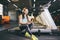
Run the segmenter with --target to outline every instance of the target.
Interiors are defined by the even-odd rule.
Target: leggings
[[[20,28],[21,31],[25,30],[25,34],[27,32],[31,35],[32,35],[31,31],[30,31],[32,27],[32,24],[28,24],[30,25],[21,25]]]

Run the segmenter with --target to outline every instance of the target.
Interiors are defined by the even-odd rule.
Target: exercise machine
[[[39,9],[43,12],[40,12],[40,16],[39,14],[36,19],[39,20],[37,21],[42,23],[44,27],[47,27],[45,28],[41,28],[43,29],[39,28],[43,26],[33,26],[37,28],[31,30],[31,32],[38,32],[39,34],[42,33],[48,33],[52,34],[52,33],[57,31],[57,27],[56,24],[55,24],[50,12],[49,11],[48,9],[51,4],[51,1],[49,2],[48,3],[44,5],[40,5],[41,9]]]

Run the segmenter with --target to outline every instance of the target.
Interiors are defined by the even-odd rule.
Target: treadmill
[[[52,33],[57,31],[57,27],[51,15],[51,14],[48,9],[50,7],[51,3],[51,1],[49,2],[48,3],[44,5],[40,5],[41,9],[39,10],[43,11],[38,13],[41,14],[37,16],[36,19],[38,22],[39,23],[44,24],[41,26],[40,24],[36,26],[36,24],[33,25],[33,30],[32,28],[31,32],[38,32],[39,34],[42,33],[48,33],[52,34]]]

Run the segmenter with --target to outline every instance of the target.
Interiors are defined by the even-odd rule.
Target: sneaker
[[[32,35],[32,40],[38,40],[38,38],[34,35]]]
[[[32,35],[31,40],[36,40],[35,37],[34,38]]]
[[[27,31],[25,34],[26,37],[30,37],[31,36]]]

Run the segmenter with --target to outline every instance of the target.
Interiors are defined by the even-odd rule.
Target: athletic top
[[[27,17],[24,17],[22,20],[23,23],[27,23],[28,22]]]

